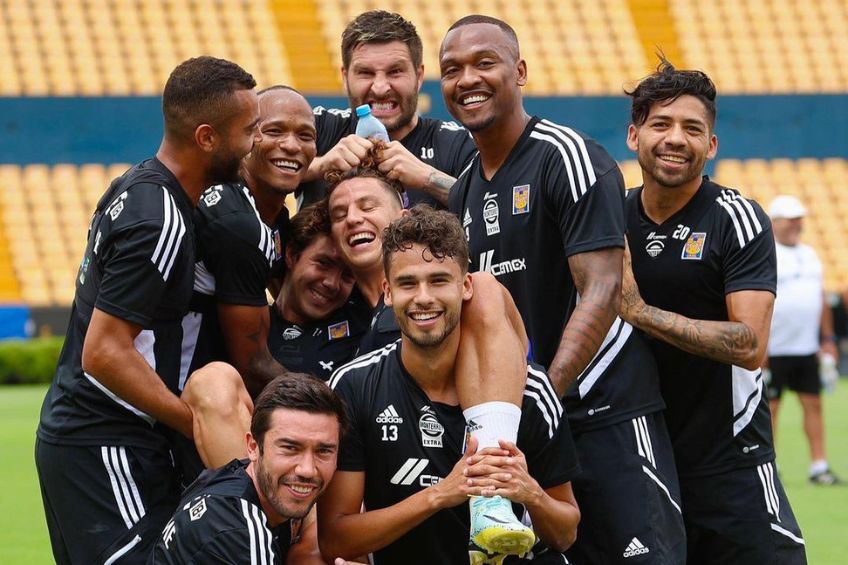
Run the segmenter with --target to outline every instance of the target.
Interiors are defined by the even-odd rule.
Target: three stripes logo
[[[634,537],[624,552],[623,555],[624,558],[628,558],[644,554],[649,553],[650,550],[641,543],[638,538]]]
[[[393,405],[390,405],[385,409],[378,415],[376,419],[376,423],[385,424],[399,424],[403,423],[403,418],[399,416],[395,409]]]
[[[397,485],[403,485],[407,486],[412,484],[419,476],[429,463],[429,459],[409,458],[401,467],[390,480],[391,483]]]

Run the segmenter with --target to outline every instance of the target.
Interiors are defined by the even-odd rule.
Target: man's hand
[[[466,451],[465,455],[456,463],[450,474],[437,484],[431,487],[435,499],[434,501],[437,507],[441,509],[452,508],[466,501],[469,495],[473,494],[469,488],[469,481],[465,474],[468,465],[467,460],[476,453],[478,442],[473,436],[468,439]]]
[[[491,496],[499,495],[514,502],[530,506],[544,495],[543,490],[535,480],[530,476],[524,454],[511,442],[499,440],[500,449],[494,448],[487,448],[467,459],[468,466],[465,472],[472,495]]]
[[[622,281],[620,311],[620,317],[635,326],[635,319],[637,314],[644,309],[645,303],[640,293],[632,271],[632,263],[629,246],[625,245],[622,274]]]
[[[398,141],[391,141],[380,153],[378,169],[392,179],[398,181],[407,188],[422,190],[446,206],[449,191],[456,179],[434,168],[421,160],[411,153]]]
[[[306,177],[306,181],[322,180],[328,171],[335,170],[345,172],[359,165],[373,147],[373,142],[365,138],[352,134],[343,138],[329,151],[325,155],[315,158],[311,163]]]

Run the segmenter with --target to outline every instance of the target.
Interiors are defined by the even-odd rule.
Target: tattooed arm
[[[580,300],[568,321],[562,335],[557,353],[549,368],[549,374],[560,397],[564,396],[569,387],[588,364],[597,352],[616,316],[620,296],[621,280],[621,264],[622,250],[618,248],[609,248],[600,250],[569,256],[569,267],[580,296]]]
[[[750,370],[759,369],[766,358],[767,344],[774,301],[774,295],[769,291],[751,290],[740,291],[727,294],[726,299],[729,321],[696,320],[646,304],[641,296],[633,275],[629,251],[626,251],[623,272],[621,318],[650,335],[687,352]]]
[[[271,355],[267,345],[267,341],[270,324],[270,314],[267,306],[250,306],[219,303],[218,308],[219,319],[227,349],[229,360],[241,375],[251,396],[255,398],[269,381],[286,371]]]
[[[379,170],[392,179],[397,180],[407,187],[424,191],[444,205],[448,205],[448,194],[456,179],[438,170],[422,161],[412,154],[398,141],[393,141],[384,148],[380,155]]]

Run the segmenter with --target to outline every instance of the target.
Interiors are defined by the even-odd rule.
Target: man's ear
[[[247,451],[249,460],[255,463],[258,459],[260,455],[259,446],[257,442],[250,431],[248,431],[245,436],[246,440]]]
[[[526,85],[528,76],[526,61],[522,58],[518,63],[517,67],[518,75],[518,79],[517,84],[522,87]]]
[[[291,246],[286,244],[285,253],[285,261],[287,270],[291,270],[298,257],[295,254]]]
[[[384,301],[385,305],[391,307],[392,303],[391,290],[387,279],[385,277],[382,282],[382,286],[384,297]]]
[[[213,152],[217,144],[218,140],[217,132],[215,130],[210,124],[199,124],[195,130],[194,136],[196,144],[205,152],[209,153]]]

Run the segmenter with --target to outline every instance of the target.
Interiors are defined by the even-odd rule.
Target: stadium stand
[[[170,70],[184,58],[204,53],[230,58],[252,71],[261,86],[287,82],[311,94],[341,91],[339,39],[346,22],[363,10],[379,8],[397,11],[416,23],[424,43],[425,78],[438,81],[437,48],[448,25],[463,15],[474,12],[502,16],[516,27],[530,70],[528,95],[613,96],[649,71],[658,46],[680,66],[702,68],[714,78],[722,94],[847,93],[848,81],[848,4],[842,0],[720,0],[712,3],[689,0],[431,0],[231,0],[0,0],[0,96],[157,96]],[[125,169],[125,164],[0,165],[0,302],[22,301],[32,305],[66,305],[70,301],[89,214],[109,180]],[[843,250],[848,230],[839,219],[848,215],[848,197],[841,189],[848,170],[846,159],[733,159],[724,153],[715,170],[717,179],[766,204],[777,193],[801,196],[811,211],[806,239],[820,250],[827,268],[827,285],[832,291],[848,287],[848,255]],[[639,185],[639,166],[634,160],[621,164],[628,186]]]

